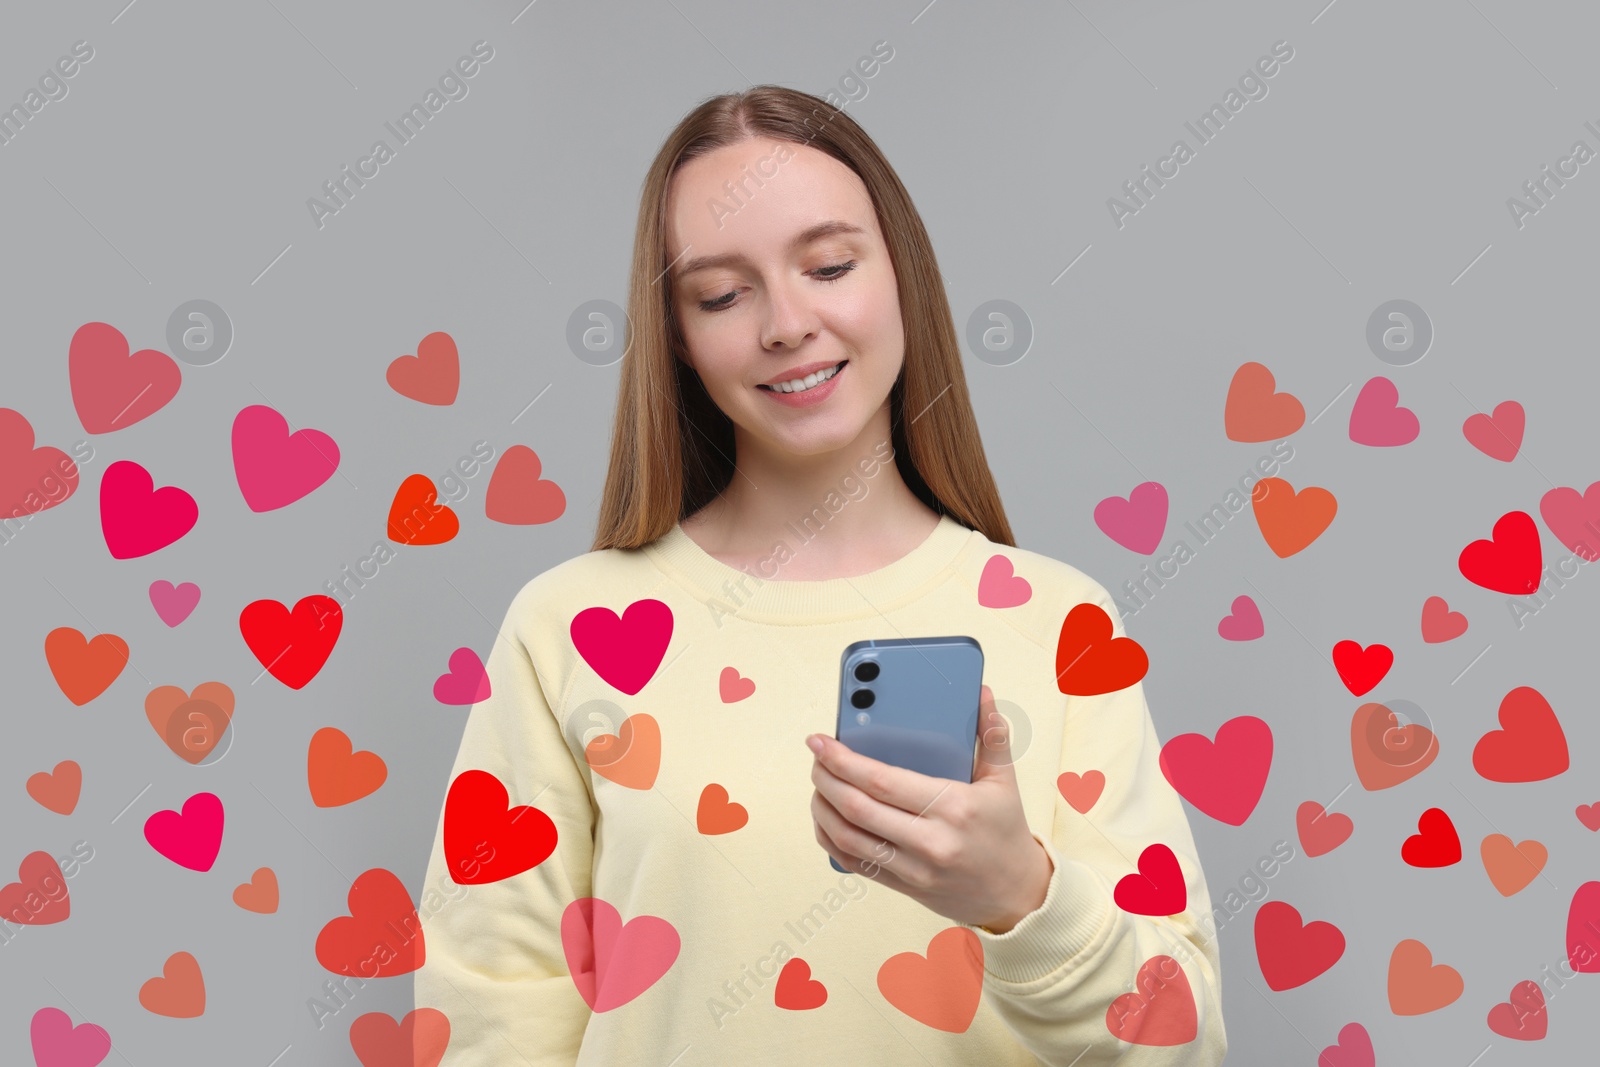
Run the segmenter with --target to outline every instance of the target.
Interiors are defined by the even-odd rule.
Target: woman
[[[700,104],[666,140],[644,184],[629,296],[630,328],[594,551],[539,574],[515,596],[487,664],[493,693],[470,711],[429,865],[428,887],[466,889],[424,918],[426,959],[416,978],[417,1002],[449,1015],[447,1064],[1220,1064],[1225,1050],[1217,944],[1200,931],[1211,905],[1182,804],[1158,770],[1158,743],[1137,678],[1092,696],[1069,695],[1056,661],[1069,611],[1093,604],[1113,637],[1125,636],[1107,590],[1068,564],[1016,548],[980,443],[935,256],[915,207],[878,148],[850,117],[801,92],[764,85]],[[834,739],[840,652],[856,639],[970,634],[985,650],[983,742],[970,784],[931,778],[854,753]],[[1112,887],[1131,874],[1169,915],[1118,906]],[[1181,872],[1138,879],[1141,854],[1164,844]],[[992,715],[997,698],[1009,704],[1010,729]],[[1022,725],[1030,736],[1014,753],[1010,732]]]

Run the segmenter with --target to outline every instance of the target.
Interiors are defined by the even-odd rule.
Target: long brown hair
[[[927,506],[983,533],[992,543],[1016,546],[983,449],[964,377],[956,331],[930,239],[911,198],[878,147],[853,119],[817,96],[771,84],[709,98],[688,114],[664,141],[643,182],[631,271],[625,344],[609,460],[592,550],[639,547],[653,541],[718,496],[734,475],[734,425],[708,395],[693,368],[677,356],[686,349],[672,306],[666,246],[666,205],[670,180],[681,166],[716,149],[755,138],[810,145],[847,165],[866,184],[895,272],[905,334],[904,366],[890,393],[892,446],[901,479]]]

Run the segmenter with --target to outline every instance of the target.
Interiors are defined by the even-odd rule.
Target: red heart
[[[1254,930],[1257,958],[1263,977],[1271,989],[1280,991],[1303,985],[1328,970],[1344,954],[1345,936],[1335,925],[1322,920],[1303,924],[1298,910],[1283,901],[1266,901],[1257,910]]]
[[[66,501],[78,487],[80,475],[75,462],[58,448],[48,446],[34,447],[34,430],[26,418],[12,409],[0,408],[0,518],[8,518],[40,512]]]
[[[1342,682],[1353,695],[1360,696],[1368,692],[1381,681],[1393,664],[1393,654],[1391,649],[1383,644],[1375,643],[1364,648],[1354,640],[1340,640],[1332,650],[1333,662]]]
[[[363,1067],[438,1067],[448,1046],[451,1028],[448,1017],[436,1008],[422,1007],[409,1012],[398,1024],[389,1014],[379,1011],[367,1012],[352,1022],[349,1032],[351,1046]]]
[[[548,523],[561,516],[566,509],[566,497],[560,486],[554,481],[541,479],[541,461],[533,449],[521,444],[508,447],[496,464],[485,493],[485,514],[490,520],[506,524],[527,525]]]
[[[1155,955],[1141,964],[1134,981],[1135,991],[1118,996],[1107,1009],[1106,1024],[1108,1031],[1122,1040],[1144,1046],[1168,1046],[1187,1043],[1198,1035],[1198,1020],[1191,987],[1180,965],[1170,955]]]
[[[442,330],[427,334],[419,344],[416,355],[403,355],[392,361],[386,371],[386,382],[398,393],[420,402],[441,406],[453,404],[458,392],[460,375],[458,351],[452,337]]]
[[[276,679],[294,689],[301,689],[319,672],[337,642],[342,626],[342,611],[337,600],[321,593],[299,599],[292,612],[277,600],[265,599],[254,601],[241,611],[239,625],[242,636],[254,655]]]
[[[673,629],[673,615],[669,606],[657,599],[642,599],[629,604],[622,616],[603,606],[590,607],[578,613],[572,620],[569,628],[571,639],[586,664],[606,682],[627,695],[636,695],[653,677],[669,645]]]
[[[1148,671],[1148,658],[1141,644],[1128,637],[1113,637],[1114,625],[1109,615],[1097,604],[1085,602],[1074,606],[1064,620],[1059,634],[1056,661],[1056,681],[1060,691],[1067,695],[1092,696],[1124,689],[1140,681]]]
[[[827,988],[819,981],[812,979],[809,966],[802,958],[791,958],[784,965],[779,975],[774,992],[774,1000],[777,1007],[792,1010],[806,1010],[820,1007],[827,999]]]
[[[1255,716],[1239,716],[1224,723],[1217,731],[1215,742],[1200,733],[1181,734],[1169,740],[1160,751],[1159,764],[1163,774],[1176,791],[1203,813],[1231,825],[1241,825],[1249,818],[1261,796],[1271,764],[1273,744],[1270,726]]]
[[[1500,703],[1498,717],[1503,729],[1489,731],[1480,738],[1473,750],[1473,765],[1481,776],[1491,781],[1508,782],[1528,782],[1546,779],[1566,771],[1570,764],[1567,741],[1559,721],[1549,703],[1539,691],[1529,686],[1520,686],[1507,693]]]
[[[1589,831],[1600,832],[1600,802],[1586,805],[1578,805],[1575,810],[1578,819]]]
[[[1419,833],[1408,837],[1402,845],[1401,854],[1403,861],[1414,867],[1440,867],[1455,864],[1461,860],[1462,850],[1458,834],[1448,815],[1441,809],[1434,807],[1424,811],[1417,821]]]
[[[21,860],[18,870],[19,881],[0,886],[0,918],[21,925],[45,925],[63,921],[70,915],[70,898],[58,862],[47,852],[40,850],[28,854]],[[49,890],[56,886],[60,887],[59,897]]]
[[[1421,619],[1421,632],[1425,642],[1436,643],[1447,641],[1459,636],[1468,629],[1468,621],[1462,613],[1450,610],[1446,600],[1438,596],[1429,596],[1424,604]]]
[[[1531,516],[1521,511],[1511,511],[1501,516],[1495,523],[1490,540],[1474,540],[1462,550],[1458,559],[1458,567],[1463,576],[1480,587],[1516,596],[1530,595],[1537,591],[1541,582],[1542,552],[1538,530]]]
[[[389,870],[374,867],[357,876],[346,897],[350,915],[337,916],[324,925],[315,940],[315,959],[330,972],[364,978],[387,977],[411,973],[423,964],[425,957],[424,930],[404,884]]]
[[[453,539],[459,531],[459,519],[452,509],[438,500],[436,488],[432,480],[425,475],[418,473],[407,477],[398,488],[392,501],[387,518],[387,535],[401,544],[422,546],[444,543]]]
[[[1520,1040],[1540,1040],[1546,1036],[1548,1019],[1542,990],[1536,982],[1528,980],[1513,986],[1508,1002],[1502,1002],[1491,1008],[1487,1018],[1489,1028],[1499,1036]]]
[[[503,783],[491,772],[472,768],[456,776],[448,792],[444,812],[443,847],[451,877],[457,884],[483,884],[502,880],[537,866],[552,854],[558,842],[558,830],[550,816],[533,805],[509,806],[509,795]]]
[[[1175,855],[1166,844],[1154,843],[1144,849],[1138,859],[1138,873],[1126,875],[1118,881],[1114,889],[1114,901],[1122,910],[1135,914],[1158,916],[1175,915],[1184,911],[1187,901],[1186,882]]]
[[[100,435],[129,427],[161,409],[175,396],[181,384],[181,372],[175,360],[163,351],[146,349],[130,354],[130,346],[124,335],[110,324],[90,321],[76,330],[69,345],[69,381],[76,413],[87,432]]]
[[[1353,830],[1353,822],[1349,816],[1341,813],[1328,813],[1320,802],[1308,800],[1300,804],[1296,812],[1296,828],[1307,857],[1313,857],[1331,852],[1349,838]]]

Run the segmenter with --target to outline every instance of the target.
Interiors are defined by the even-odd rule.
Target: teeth
[[[772,391],[789,392],[798,392],[805,391],[827,380],[833,376],[841,369],[839,365],[817,372],[802,378],[780,383],[769,387]]]

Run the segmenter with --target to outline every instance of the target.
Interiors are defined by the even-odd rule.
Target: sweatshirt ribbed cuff
[[[1043,903],[1004,934],[993,934],[972,924],[962,924],[975,932],[984,948],[984,970],[995,979],[1014,984],[1028,983],[1047,977],[1085,950],[1096,938],[1115,910],[1110,884],[1096,869],[1078,861],[1062,859],[1049,841],[1034,832],[1033,837],[1044,847],[1054,867]]]

